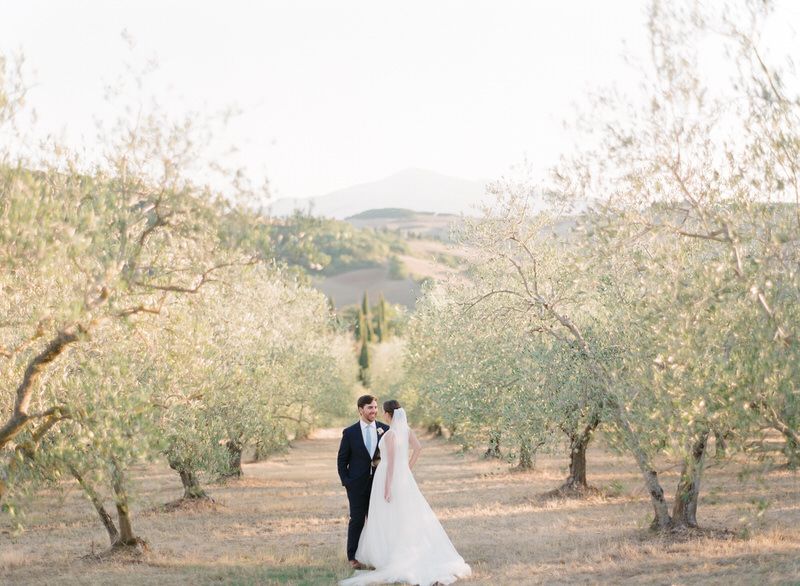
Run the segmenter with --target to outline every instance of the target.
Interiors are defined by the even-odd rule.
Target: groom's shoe
[[[350,564],[353,569],[357,570],[361,570],[366,569],[366,566],[357,560],[354,559],[349,561]]]

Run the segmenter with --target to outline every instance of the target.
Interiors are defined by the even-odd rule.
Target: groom
[[[364,526],[369,507],[370,495],[375,468],[380,458],[378,445],[383,435],[390,427],[376,420],[378,409],[377,398],[370,395],[364,395],[357,400],[357,404],[360,420],[353,425],[344,429],[337,457],[338,473],[343,486],[347,489],[350,516],[348,528],[347,547],[347,558],[354,569],[363,569],[363,565],[355,559],[359,538]]]

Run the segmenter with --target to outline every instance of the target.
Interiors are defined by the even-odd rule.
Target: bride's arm
[[[385,454],[382,449],[382,458],[385,459],[387,470],[384,492],[384,498],[387,503],[391,501],[392,494],[391,490],[394,468],[395,455],[394,434],[392,433],[387,433],[383,441],[386,449]]]
[[[409,445],[412,451],[409,463],[409,466],[412,470],[421,452],[422,447],[419,441],[413,431],[409,427]]]

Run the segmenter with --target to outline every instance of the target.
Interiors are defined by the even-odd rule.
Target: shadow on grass
[[[346,576],[340,575],[332,567],[312,566],[295,566],[288,565],[279,567],[259,566],[245,566],[221,568],[210,571],[204,567],[203,576],[194,583],[203,584],[220,584],[234,586],[248,586],[253,585],[266,586],[281,585],[304,586],[334,585]]]
[[[749,553],[737,553],[730,555],[714,555],[713,550],[697,551],[693,557],[692,552],[676,552],[671,560],[648,561],[644,560],[638,563],[623,563],[607,572],[578,573],[569,577],[569,581],[595,580],[600,583],[631,582],[645,584],[663,583],[668,584],[695,584],[706,585],[729,584],[775,584],[796,585],[800,583],[797,577],[800,566],[795,551],[789,551]]]

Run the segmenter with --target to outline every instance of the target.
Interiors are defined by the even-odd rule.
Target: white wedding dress
[[[376,470],[371,493],[367,520],[360,537],[356,557],[362,563],[375,568],[371,571],[358,571],[351,577],[340,582],[340,586],[363,586],[382,583],[405,582],[416,585],[429,586],[435,583],[450,584],[471,574],[470,568],[456,550],[419,489],[409,467],[408,450],[410,433],[404,409],[396,409],[392,419],[391,428],[381,440],[381,461]],[[385,500],[384,493],[388,478],[391,490],[390,503]]]

